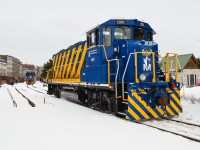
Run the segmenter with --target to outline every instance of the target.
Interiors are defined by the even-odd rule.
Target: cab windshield
[[[131,39],[131,29],[127,27],[116,27],[114,30],[114,35],[115,39]]]

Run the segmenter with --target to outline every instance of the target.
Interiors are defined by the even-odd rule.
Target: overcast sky
[[[85,39],[85,32],[96,25],[113,18],[120,17],[131,19],[139,19],[149,23],[156,32],[154,39],[158,44],[162,55],[166,52],[175,52],[179,54],[194,53],[196,57],[200,57],[200,0],[119,0],[0,0],[0,54],[6,54],[14,56],[20,59],[24,63],[28,63],[38,65],[43,65],[47,60],[51,58],[53,54],[62,49],[66,48],[72,44]]]

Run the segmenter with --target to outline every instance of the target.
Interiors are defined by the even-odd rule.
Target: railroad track
[[[28,86],[26,87],[28,88],[39,93],[46,94],[46,93],[33,89]]]
[[[182,121],[176,120],[165,118],[163,119],[166,120],[170,120],[171,121],[180,123],[188,125],[195,126],[200,128],[200,125],[199,124],[195,124]]]
[[[44,91],[46,92],[48,91],[40,88],[39,89]],[[36,88],[33,84],[32,86],[37,89],[37,86]]]
[[[8,88],[7,89],[7,90],[10,96],[13,103],[13,106],[16,107],[17,107],[17,104],[13,97],[13,96]]]
[[[179,121],[174,120],[170,119],[165,119],[163,120],[152,120],[153,123],[149,123],[152,121],[146,121],[142,122],[138,121],[133,121],[136,123],[143,125],[160,130],[161,131],[167,132],[190,140],[195,142],[199,142],[200,144],[200,125],[190,123]],[[172,122],[176,122],[175,124],[171,123],[170,124],[170,120]],[[160,125],[159,125],[155,123],[160,123]],[[167,120],[167,122],[165,121],[164,123],[164,120]],[[167,128],[169,129],[166,129]]]
[[[34,107],[36,106],[34,102],[33,102],[21,92],[19,91],[20,90],[15,87],[15,90],[26,99],[31,106]]]

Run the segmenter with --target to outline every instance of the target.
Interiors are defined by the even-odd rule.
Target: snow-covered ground
[[[42,149],[49,150],[83,149],[91,150],[96,149],[102,150],[111,149],[160,149],[165,150],[178,148],[184,150],[190,149],[195,150],[200,150],[200,143],[194,142],[181,137],[142,125],[120,119],[114,116],[99,112],[68,101],[64,97],[60,99],[45,94],[39,93],[28,88],[27,88],[25,84],[15,85],[19,90],[36,104],[36,107],[31,107],[26,100],[15,91],[14,87],[7,85],[3,85],[0,89],[0,150],[38,150]],[[184,112],[179,119],[195,122],[200,122],[199,116],[200,112],[200,105],[190,103],[189,100],[182,100]],[[7,88],[10,90],[17,104],[15,108],[7,90]],[[39,90],[44,91],[47,87],[43,87],[41,83],[36,83],[34,86]],[[45,99],[45,105],[44,102],[44,97]]]
[[[200,126],[200,85],[199,87],[195,87],[189,88],[183,87],[181,90],[181,100],[183,107],[183,113],[177,118],[175,119],[191,123],[199,124]]]

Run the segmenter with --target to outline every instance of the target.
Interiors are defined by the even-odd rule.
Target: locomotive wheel
[[[55,93],[56,98],[61,98],[61,91],[60,90],[56,90]]]
[[[84,104],[85,106],[86,104],[86,100],[88,97],[88,95],[83,91],[79,91],[78,94],[78,100],[80,100],[80,102]]]

